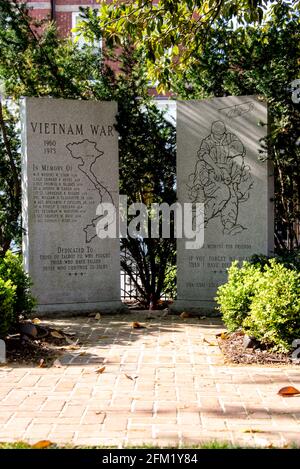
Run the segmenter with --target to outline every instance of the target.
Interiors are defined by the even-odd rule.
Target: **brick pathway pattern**
[[[75,332],[82,345],[79,350],[68,350],[60,357],[61,367],[40,368],[35,366],[0,366],[0,441],[26,441],[33,443],[43,439],[48,439],[59,444],[123,446],[149,444],[157,447],[183,445],[187,447],[215,440],[239,445],[282,446],[292,442],[300,444],[300,397],[283,398],[276,393],[281,387],[291,385],[300,388],[300,368],[296,366],[267,367],[259,366],[236,366],[226,364],[216,341],[215,334],[225,329],[218,319],[181,319],[177,316],[163,317],[161,313],[154,314],[151,320],[140,312],[139,321],[147,327],[140,329],[132,329],[133,315],[102,316],[99,321],[93,318],[73,318],[54,320],[57,328]],[[95,371],[104,366],[106,370],[101,374]]]

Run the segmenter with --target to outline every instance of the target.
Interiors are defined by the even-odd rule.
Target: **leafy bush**
[[[270,265],[270,261],[275,258],[279,263],[292,270],[296,270],[296,271],[300,272],[300,249],[295,249],[292,251],[282,251],[274,257],[270,257],[263,255],[253,255],[250,260],[250,263],[261,267],[261,271],[266,265]]]
[[[228,282],[218,288],[216,300],[219,305],[219,310],[221,311],[224,322],[229,331],[234,331],[242,327],[244,319],[246,318],[249,313],[252,298],[255,293],[255,286],[261,274],[259,266],[252,265],[248,262],[244,262],[242,267],[239,269],[238,261],[234,261],[228,271]]]
[[[164,285],[163,290],[164,294],[168,296],[167,297],[172,299],[176,297],[177,287],[177,270],[176,266],[172,265],[169,265],[166,270],[164,281]]]
[[[280,351],[289,351],[292,347],[293,340],[300,337],[300,274],[293,270],[289,269],[272,258],[265,267],[256,285],[256,293],[252,298],[249,315],[244,321],[243,325],[245,330],[261,342],[267,344]]]
[[[5,280],[11,280],[12,284],[16,286],[16,297],[15,301],[14,310],[16,314],[25,314],[31,311],[36,303],[30,292],[30,288],[32,283],[27,273],[24,271],[22,263],[22,257],[7,250],[5,257],[0,259],[0,277]]]
[[[16,287],[12,283],[10,280],[5,281],[0,278],[0,338],[5,337],[11,326],[14,320],[15,291]]]
[[[258,256],[249,262],[244,262],[240,269],[236,260],[228,270],[228,282],[219,287],[216,298],[225,324],[230,332],[240,328],[264,344],[270,346],[275,350],[286,352],[291,350],[293,340],[300,337],[300,275],[294,263],[285,262],[288,267],[277,259],[270,259],[263,256]]]

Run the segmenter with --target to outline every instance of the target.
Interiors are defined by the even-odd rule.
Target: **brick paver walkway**
[[[229,366],[225,364],[214,336],[223,329],[219,320],[182,319],[178,317],[155,315],[153,319],[146,319],[145,313],[138,320],[147,327],[143,329],[132,329],[132,315],[103,316],[99,321],[92,318],[74,318],[55,320],[56,327],[75,331],[83,344],[80,350],[69,351],[59,360],[64,364],[62,368],[14,367],[0,367],[0,441],[26,440],[32,443],[45,438],[58,443],[71,443],[79,445],[137,445],[148,443],[158,446],[181,444],[188,446],[213,440],[226,441],[235,444],[264,445],[283,445],[289,442],[300,442],[300,397],[284,398],[277,395],[279,388],[288,385],[300,386],[300,368],[292,367]],[[101,365],[106,367],[102,375],[95,372]]]

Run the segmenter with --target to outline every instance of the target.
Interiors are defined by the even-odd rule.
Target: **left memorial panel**
[[[99,203],[109,203],[118,210],[118,136],[114,126],[117,107],[116,102],[98,102],[43,98],[25,98],[22,107],[22,184],[23,190],[22,211],[24,235],[23,248],[25,268],[33,280],[33,293],[38,299],[37,312],[42,313],[61,312],[112,311],[120,309],[120,264],[119,241],[117,237],[100,239],[97,234],[100,219]],[[116,225],[116,220],[111,217],[109,222]]]

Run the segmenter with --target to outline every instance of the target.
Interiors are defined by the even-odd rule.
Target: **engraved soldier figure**
[[[245,147],[239,138],[234,134],[228,131],[223,121],[219,120],[212,123],[210,134],[202,140],[200,147],[197,153],[197,160],[194,173],[190,174],[189,191],[189,197],[192,202],[205,202],[205,225],[212,219],[217,217],[220,218],[224,234],[236,234],[246,229],[245,227],[238,223],[239,204],[248,200],[250,190],[253,184],[249,166],[245,165]]]

